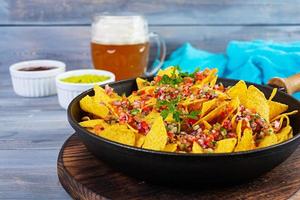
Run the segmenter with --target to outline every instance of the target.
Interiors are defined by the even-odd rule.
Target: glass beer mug
[[[164,42],[157,33],[148,33],[148,25],[146,20],[143,16],[129,15],[99,15],[94,18],[92,25],[91,38],[91,52],[93,64],[96,69],[101,69],[113,72],[118,80],[133,78],[140,76],[150,76],[156,73],[162,65],[166,54],[166,47]],[[157,45],[157,54],[155,64],[148,68],[148,61],[150,49],[150,39],[153,38]]]

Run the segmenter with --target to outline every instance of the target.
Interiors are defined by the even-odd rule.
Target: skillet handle
[[[286,78],[275,77],[269,80],[268,84],[270,85],[274,85],[278,87],[286,89],[287,93],[291,95],[296,92],[300,91],[300,73]]]

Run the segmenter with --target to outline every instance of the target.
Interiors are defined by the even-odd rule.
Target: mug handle
[[[146,77],[153,76],[162,66],[166,56],[166,46],[165,42],[161,36],[158,33],[152,32],[149,33],[149,38],[154,38],[156,42],[157,48],[157,54],[155,58],[154,62],[151,66],[146,69],[145,73],[144,73]],[[156,62],[159,61],[159,63]]]

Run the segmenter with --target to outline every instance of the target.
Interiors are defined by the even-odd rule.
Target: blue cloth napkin
[[[260,84],[267,84],[268,80],[274,77],[287,77],[300,72],[300,42],[288,43],[277,43],[270,41],[255,40],[255,41],[230,41],[226,50],[226,54],[217,54],[204,51],[193,47],[190,43],[186,43],[173,52],[165,62],[162,68],[165,68],[171,65],[179,65],[183,71],[192,72],[198,67],[203,68],[218,68],[218,73],[219,77],[234,79],[239,79]],[[300,92],[293,95],[300,100]]]

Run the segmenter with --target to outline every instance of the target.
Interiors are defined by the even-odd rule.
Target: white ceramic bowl
[[[56,75],[64,72],[66,67],[65,63],[59,61],[51,60],[32,60],[30,61],[25,61],[14,64],[10,66],[10,72],[13,86],[15,93],[21,96],[28,97],[39,97],[52,95],[56,94],[55,79]],[[21,69],[27,67],[54,67],[56,68],[43,71],[18,71]]]
[[[58,95],[59,104],[66,110],[68,106],[71,101],[77,96],[81,93],[91,88],[96,84],[98,85],[102,85],[110,83],[115,81],[115,75],[112,73],[108,71],[103,70],[87,69],[84,69],[80,70],[75,70],[66,72],[61,74],[56,77],[56,84]],[[110,77],[109,79],[101,82],[91,83],[68,83],[60,80],[68,77],[75,76],[83,75],[85,74],[89,74],[102,75]]]

